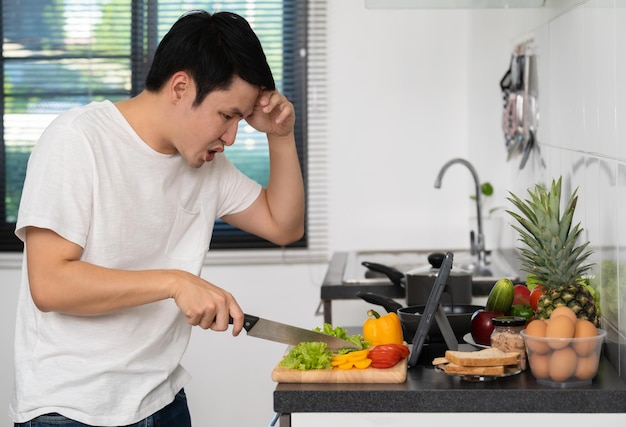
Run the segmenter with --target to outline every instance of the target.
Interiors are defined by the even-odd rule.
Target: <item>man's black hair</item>
[[[189,73],[194,80],[197,90],[194,105],[200,104],[210,92],[220,89],[228,89],[235,75],[252,85],[271,90],[275,90],[275,83],[271,71],[259,40],[247,21],[239,15],[229,12],[219,12],[212,14],[205,11],[192,11],[182,16],[172,27],[159,44],[146,79],[146,89],[150,91],[159,91],[171,76],[177,72],[182,71]]]

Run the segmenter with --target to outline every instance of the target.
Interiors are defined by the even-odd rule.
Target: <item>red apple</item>
[[[494,327],[492,321],[494,317],[504,316],[502,312],[490,311],[483,309],[479,309],[472,314],[471,321],[471,334],[475,343],[488,346],[491,346],[490,337]]]

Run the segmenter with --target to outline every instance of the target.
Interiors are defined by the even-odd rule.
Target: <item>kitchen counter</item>
[[[577,413],[626,413],[626,384],[608,360],[602,356],[597,376],[591,385],[582,387],[555,388],[539,385],[528,370],[517,375],[486,382],[471,382],[436,371],[430,366],[419,365],[408,370],[407,381],[401,384],[278,384],[274,392],[274,410],[281,415],[281,427],[290,426],[290,413],[311,412],[347,412],[351,413],[370,412],[398,413],[415,412],[480,412]],[[468,350],[465,343],[459,349]]]
[[[447,417],[457,422],[469,413],[503,413],[533,413],[541,416],[546,413],[579,414],[583,417],[593,414],[612,414],[613,418],[626,419],[626,382],[619,376],[614,364],[607,359],[616,350],[606,348],[600,362],[598,374],[590,386],[559,388],[539,385],[528,369],[517,375],[485,382],[471,382],[436,371],[431,364],[433,357],[442,356],[445,351],[444,344],[430,344],[425,346],[417,366],[409,369],[406,382],[401,384],[315,384],[279,383],[274,390],[274,411],[280,414],[280,427],[291,427],[291,414],[297,414],[297,421],[307,417],[316,419],[345,416],[354,423],[359,414],[393,414],[409,421],[403,425],[415,425],[422,413],[448,413]],[[331,323],[331,302],[335,300],[356,299],[356,291],[370,291],[394,298],[404,298],[403,289],[390,283],[351,283],[344,280],[348,253],[338,252],[333,255],[321,289],[325,322]],[[472,345],[461,343],[458,349],[466,351],[476,350]],[[346,417],[339,422],[333,418],[331,425],[345,424]],[[507,257],[514,262],[514,254],[506,253]],[[608,425],[616,425],[612,418]],[[314,422],[305,425],[320,425]]]

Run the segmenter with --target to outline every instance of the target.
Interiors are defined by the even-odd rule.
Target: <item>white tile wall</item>
[[[626,4],[623,0],[597,0],[587,2],[535,30],[535,48],[539,62],[539,97],[541,116],[539,136],[541,155],[536,154],[530,166],[517,174],[516,191],[521,192],[538,182],[549,184],[552,178],[563,176],[565,193],[578,187],[579,199],[575,217],[585,230],[583,237],[590,242],[593,250],[594,273],[599,277],[603,324],[612,334],[611,358],[620,369],[620,376],[626,375],[626,269],[621,273],[610,273],[600,267],[604,264],[615,265],[626,262],[626,78]],[[540,167],[540,157],[546,165]]]

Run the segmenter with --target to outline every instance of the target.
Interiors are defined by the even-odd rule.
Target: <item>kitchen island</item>
[[[292,414],[299,413],[349,413],[415,413],[414,426],[419,420],[419,413],[559,413],[616,414],[615,419],[626,420],[626,385],[610,362],[603,356],[601,360],[597,376],[591,385],[580,387],[556,388],[539,385],[528,370],[517,375],[485,382],[471,382],[436,371],[433,367],[422,364],[409,369],[406,382],[401,384],[307,384],[279,383],[274,392],[274,410],[280,414],[280,427],[292,427]],[[464,344],[459,349],[468,350]],[[602,424],[594,423],[595,427]]]

